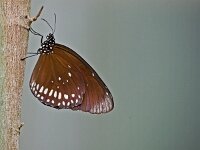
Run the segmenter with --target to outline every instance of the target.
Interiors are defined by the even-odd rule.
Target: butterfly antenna
[[[35,54],[28,56],[25,57],[20,60],[23,61],[28,58],[38,55],[38,53],[35,53]]]
[[[56,14],[54,13],[55,20],[54,24],[54,28],[53,33],[53,35],[56,29]]]
[[[52,35],[54,32],[54,31],[52,27],[49,23],[48,21],[43,18],[41,19],[46,22],[51,29],[52,31]]]
[[[43,36],[34,30],[33,29],[31,26],[29,30],[32,34],[40,36]]]

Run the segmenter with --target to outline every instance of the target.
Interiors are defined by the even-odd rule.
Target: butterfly
[[[84,112],[88,112],[93,114],[97,114],[106,113],[112,110],[114,106],[113,98],[111,93],[108,88],[96,72],[82,57],[69,47],[56,43],[54,37],[55,27],[53,31],[53,29],[47,21],[43,19],[50,27],[53,32],[48,34],[45,41],[43,41],[43,36],[37,32],[30,28],[30,30],[33,34],[41,36],[41,46],[36,53],[31,53],[35,55],[40,55],[31,76],[29,85],[32,93],[39,101],[45,105],[58,109],[63,109],[80,110]],[[21,60],[23,60],[28,57],[26,57]]]

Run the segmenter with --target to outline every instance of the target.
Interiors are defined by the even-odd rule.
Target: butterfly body
[[[79,110],[96,114],[104,113],[108,112],[112,110],[114,106],[112,94],[93,68],[79,55],[74,51],[68,47],[57,43],[55,41],[54,35],[50,33],[45,41],[41,43],[41,48],[38,49],[37,54],[40,54],[38,61],[33,71],[30,81],[30,88],[34,96],[44,104],[51,107],[58,109],[66,109]]]

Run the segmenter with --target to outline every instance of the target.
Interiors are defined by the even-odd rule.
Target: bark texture
[[[19,138],[21,122],[20,117],[21,119],[21,102],[22,86],[23,82],[24,74],[25,61],[19,60],[24,57],[26,53],[28,44],[28,31],[22,26],[28,26],[30,22],[23,16],[29,15],[30,9],[30,0],[1,0],[0,3],[0,150],[19,150]]]

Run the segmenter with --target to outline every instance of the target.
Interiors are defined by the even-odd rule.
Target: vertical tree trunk
[[[25,19],[22,18],[30,13],[30,0],[1,0],[0,3],[0,150],[19,150],[19,129],[21,125],[20,117],[21,109],[21,103],[22,85],[24,76],[24,72],[25,62],[20,60],[23,56],[24,57],[27,49],[28,37],[28,31],[21,26],[28,26],[29,22]]]

